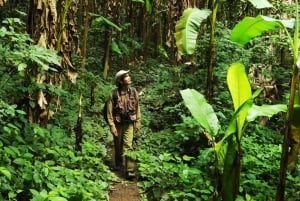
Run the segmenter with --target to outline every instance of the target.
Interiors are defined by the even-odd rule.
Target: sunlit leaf
[[[235,42],[240,43],[238,44],[244,45],[250,41],[252,39],[263,34],[264,32],[277,29],[278,28],[283,28],[284,26],[288,28],[293,28],[294,26],[295,21],[294,19],[286,20],[278,20],[270,17],[259,15],[255,18],[251,17],[246,17],[235,26],[232,31],[230,39]]]
[[[278,104],[276,105],[261,105],[263,106],[251,105],[253,106],[249,109],[247,117],[247,121],[249,122],[253,121],[258,117],[262,116],[271,117],[276,114],[280,112],[286,112],[287,110],[287,106],[283,104]]]
[[[235,133],[236,133],[237,129],[237,120],[240,115],[240,113],[244,113],[247,112],[252,105],[253,103],[253,99],[251,96],[251,98],[245,101],[237,110],[234,114],[230,121],[230,122],[226,130],[225,129],[225,134],[223,138],[217,143],[216,143],[215,147],[215,151],[218,152],[220,151],[223,143],[228,137]]]
[[[252,93],[250,84],[247,75],[245,71],[245,66],[240,63],[233,63],[229,68],[227,74],[227,82],[229,89],[233,102],[235,111],[246,101],[250,99],[252,97]],[[242,110],[238,113],[237,122],[237,129],[239,137],[241,137],[241,135],[245,119],[247,115],[249,107],[245,107],[248,109],[244,109]]]
[[[180,92],[184,100],[184,102],[187,108],[188,108],[192,115],[195,119],[209,134],[214,136],[218,133],[219,125],[218,119],[211,105],[207,103],[204,96],[200,93],[193,89],[184,89],[186,90],[181,90]]]
[[[55,197],[51,197],[47,198],[50,200],[48,201],[69,201],[67,199],[63,197],[57,197],[59,196]]]
[[[18,71],[22,71],[26,69],[27,65],[28,64],[22,63],[21,62],[18,66]]]
[[[211,13],[211,11],[209,10],[201,10],[197,8],[186,8],[188,9],[184,10],[183,14],[180,18],[180,20],[176,22],[175,30],[175,34],[176,44],[178,51],[181,54],[193,54],[196,46],[196,43],[198,35],[199,27],[202,21],[206,19]]]
[[[7,179],[11,180],[11,175],[10,171],[9,171],[4,167],[0,167],[0,173],[4,175]]]
[[[254,7],[260,9],[267,8],[271,8],[274,6],[266,0],[249,0],[249,2],[251,2]]]
[[[146,0],[146,10],[150,15],[152,12],[152,5],[150,0]]]

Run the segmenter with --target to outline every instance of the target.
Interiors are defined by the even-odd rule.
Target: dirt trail
[[[129,180],[125,178],[121,171],[114,171],[114,172],[116,175],[117,179],[113,186],[114,187],[111,187],[109,195],[109,201],[140,201],[140,196],[137,185],[137,179],[135,178]],[[115,157],[112,157],[114,154],[113,148],[109,150],[109,153],[111,158],[109,166],[112,167],[113,167],[114,162],[113,159]]]
[[[131,180],[127,180],[118,175],[118,179],[114,185],[111,189],[111,191],[109,195],[109,201],[139,201],[140,199],[140,197],[137,185],[137,181],[135,180],[129,181]]]

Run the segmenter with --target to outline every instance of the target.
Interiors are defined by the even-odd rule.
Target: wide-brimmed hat
[[[129,73],[130,70],[121,70],[117,72],[115,76],[115,84],[118,86],[121,79],[125,74]]]

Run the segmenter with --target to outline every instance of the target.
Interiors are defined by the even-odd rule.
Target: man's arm
[[[141,126],[141,112],[140,107],[138,94],[136,90],[137,89],[134,89],[136,94],[136,102],[137,100],[136,105],[136,120],[134,128],[136,132],[137,131],[138,132],[140,130]]]
[[[108,124],[110,128],[111,133],[115,136],[118,136],[117,130],[114,122],[113,113],[113,100],[112,93],[114,92],[111,92],[109,96],[107,107],[107,112],[106,110],[107,114]]]

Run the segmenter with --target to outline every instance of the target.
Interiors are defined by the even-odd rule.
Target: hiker
[[[110,130],[113,135],[114,139],[115,159],[115,170],[123,170],[126,178],[130,178],[134,177],[135,163],[129,158],[122,155],[127,151],[133,149],[133,137],[134,131],[137,132],[140,130],[141,124],[141,116],[138,95],[136,89],[130,86],[131,82],[131,77],[128,75],[129,71],[121,70],[116,73],[115,79],[115,83],[117,87],[111,91],[109,97],[106,111],[107,113],[107,119]]]

